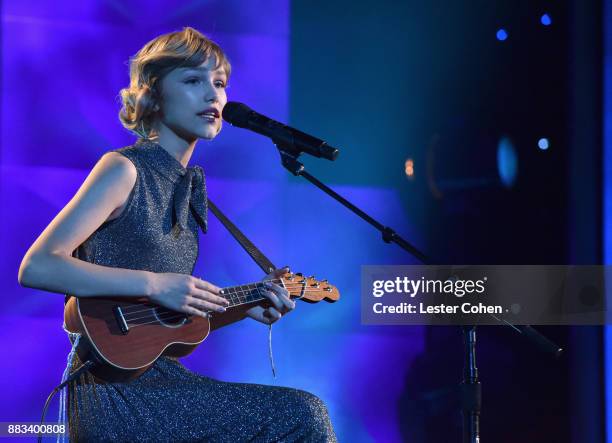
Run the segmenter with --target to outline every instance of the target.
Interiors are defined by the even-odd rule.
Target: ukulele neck
[[[263,282],[258,282],[249,284],[236,286],[227,287],[222,289],[222,294],[230,303],[229,307],[260,301],[266,298],[263,294],[268,290],[264,285]]]

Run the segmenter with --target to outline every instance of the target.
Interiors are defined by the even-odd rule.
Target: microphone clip
[[[304,170],[304,165],[300,162],[298,160],[300,153],[294,154],[292,147],[287,150],[282,142],[275,143],[281,157],[281,162],[284,167],[288,170],[295,176],[300,176]]]

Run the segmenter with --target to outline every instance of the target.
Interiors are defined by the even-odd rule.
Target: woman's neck
[[[180,137],[173,131],[164,125],[160,125],[155,134],[151,139],[158,143],[178,161],[186,168],[194,151],[197,142],[197,138],[191,141],[185,139]]]

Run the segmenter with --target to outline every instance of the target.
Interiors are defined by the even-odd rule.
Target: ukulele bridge
[[[113,308],[113,312],[117,321],[119,327],[122,333],[125,335],[129,332],[129,327],[126,321],[122,310],[120,306],[116,306]]]

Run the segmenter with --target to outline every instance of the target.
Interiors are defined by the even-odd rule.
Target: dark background
[[[601,204],[603,35],[602,2],[596,1],[408,1],[402,2],[296,1],[292,3],[291,120],[295,125],[323,136],[343,148],[342,156],[351,160],[326,169],[313,163],[311,169],[329,183],[390,186],[400,189],[406,215],[418,226],[424,250],[439,264],[602,264]],[[477,354],[483,387],[482,441],[511,442],[600,442],[604,439],[602,329],[598,327],[542,327],[538,329],[568,350],[558,362],[538,351],[508,327],[479,327]],[[426,348],[405,376],[407,382],[399,406],[406,442],[440,442],[461,441],[461,416],[450,389],[460,381],[463,353],[461,332],[455,328],[429,327],[426,331]],[[514,185],[505,187],[499,180],[497,150],[503,136],[512,141],[518,164]],[[414,177],[408,180],[403,169],[406,158],[414,161]],[[538,149],[538,139],[548,138],[549,149]],[[499,41],[495,33],[503,27],[508,39]],[[551,26],[542,26],[541,15],[551,16]]]

